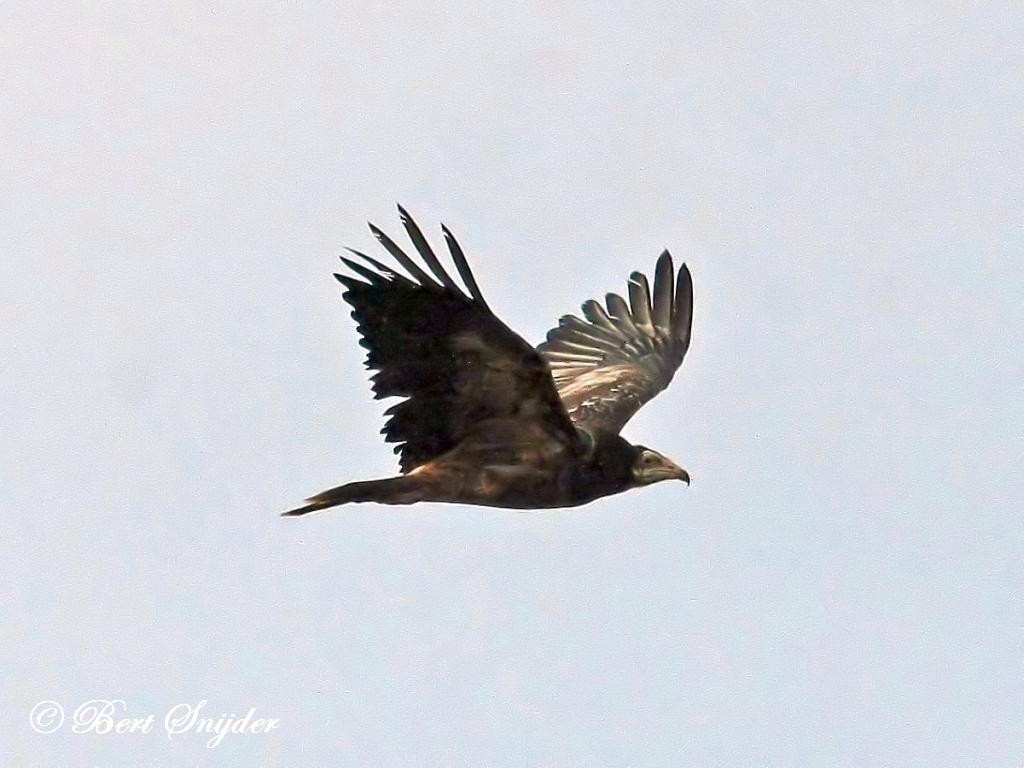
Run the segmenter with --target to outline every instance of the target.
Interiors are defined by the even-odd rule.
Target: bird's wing
[[[620,296],[611,293],[606,296],[607,312],[597,301],[589,300],[582,305],[584,319],[571,315],[563,316],[538,349],[549,365],[560,396],[574,423],[580,427],[617,433],[639,409],[667,386],[682,362],[690,342],[693,302],[692,278],[684,263],[676,276],[670,254],[665,250],[657,261],[652,299],[646,275],[633,271],[628,286],[629,304]]]
[[[441,225],[451,256],[468,294],[447,273],[408,213],[399,205],[403,225],[427,269],[419,265],[377,227],[370,225],[372,233],[408,275],[354,250],[359,261],[342,258],[352,273],[335,276],[347,288],[342,297],[350,304],[362,338],[361,345],[368,350],[367,367],[377,372],[371,378],[376,399],[397,396],[407,399],[387,409],[386,441],[396,443],[402,472],[408,472],[481,433],[481,425],[509,422],[536,436],[538,451],[578,450],[580,438],[558,395],[547,365],[539,353],[491,312],[477,285],[464,254],[449,230]]]

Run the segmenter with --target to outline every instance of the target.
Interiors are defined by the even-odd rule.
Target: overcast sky
[[[1017,766],[1024,762],[1024,389],[1024,20],[1016,3],[815,3],[411,3],[35,2],[0,3],[0,382],[0,764],[12,766],[870,766]],[[359,505],[296,521],[276,516],[322,488],[395,471],[352,324],[332,275],[345,244],[378,254],[365,222],[402,234],[393,203],[402,201],[437,245],[442,219],[458,235],[494,311],[531,342],[585,299],[624,289],[630,270],[651,271],[662,247],[690,265],[697,295],[692,349],[675,383],[626,426],[626,437],[660,450],[691,471],[693,486],[669,482],[571,510],[537,515],[429,503],[406,509]],[[162,719],[174,706],[208,701],[204,713],[280,719],[268,734],[228,735],[216,749],[193,732],[167,738]],[[91,699],[123,699],[117,717],[155,717],[151,733],[72,733],[74,710]],[[28,716],[45,699],[63,706],[66,720],[56,733],[36,733]]]

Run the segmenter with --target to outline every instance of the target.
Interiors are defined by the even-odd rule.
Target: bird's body
[[[645,276],[633,272],[630,284],[631,310],[619,296],[608,295],[608,314],[594,301],[583,305],[586,321],[567,315],[536,350],[491,312],[453,235],[443,229],[454,262],[468,294],[446,273],[415,223],[399,208],[406,230],[431,274],[426,272],[381,231],[371,225],[373,233],[409,276],[353,250],[363,263],[342,259],[355,275],[337,275],[361,333],[376,397],[407,398],[387,410],[386,441],[397,443],[402,474],[386,479],[352,482],[310,497],[307,504],[284,515],[297,516],[345,503],[371,501],[393,505],[435,501],[524,509],[570,507],[666,478],[690,480],[686,472],[656,452],[629,443],[617,433],[636,410],[668,384],[688,348],[692,313],[692,284],[684,264],[677,284],[668,252],[658,260],[653,303]]]
[[[520,509],[545,509],[576,506],[633,488],[632,468],[638,448],[617,435],[601,433],[590,450],[575,456],[566,451],[555,451],[545,455],[534,447],[531,436],[500,425],[493,430],[486,425],[470,436],[471,440],[406,474],[384,479],[349,483],[311,498],[309,506],[315,507],[362,501],[373,501],[389,504],[406,504],[422,501],[435,501]]]

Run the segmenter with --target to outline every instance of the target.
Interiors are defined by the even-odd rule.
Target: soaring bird
[[[422,266],[372,223],[371,233],[406,274],[351,248],[353,258],[341,258],[351,273],[336,275],[362,338],[376,399],[397,396],[405,399],[387,409],[383,433],[401,459],[399,476],[352,482],[318,493],[284,516],[299,516],[350,502],[408,504],[427,500],[521,509],[570,507],[670,478],[691,482],[687,472],[657,451],[627,441],[618,433],[636,412],[670,383],[690,344],[693,298],[692,278],[685,264],[676,275],[668,250],[657,259],[652,293],[645,275],[633,271],[628,284],[629,303],[617,294],[606,295],[607,310],[593,299],[582,304],[583,318],[566,314],[535,349],[491,311],[453,234],[442,224],[442,232],[462,286],[447,272],[411,216],[399,205],[401,221],[422,262]]]

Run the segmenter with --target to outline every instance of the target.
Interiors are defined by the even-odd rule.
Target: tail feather
[[[343,504],[362,502],[375,502],[387,504],[410,504],[424,499],[421,482],[415,477],[406,475],[376,480],[351,482],[319,493],[307,499],[306,505],[281,513],[285,517],[295,517],[305,515]]]

